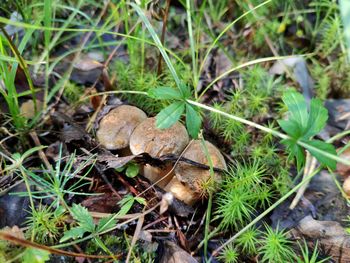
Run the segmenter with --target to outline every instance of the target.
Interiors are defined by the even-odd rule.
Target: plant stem
[[[161,42],[163,46],[164,44],[165,38],[166,28],[168,17],[168,16],[170,5],[171,0],[167,0],[166,5],[165,13],[163,19],[162,33],[161,38]],[[158,59],[158,65],[157,76],[159,77],[161,75],[162,71],[162,55],[160,51]]]

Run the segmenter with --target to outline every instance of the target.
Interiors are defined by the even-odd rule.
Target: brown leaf
[[[94,69],[102,68],[103,66],[103,64],[102,64],[96,60],[93,59],[88,56],[81,56],[74,65],[74,68],[78,69],[82,71],[90,71]]]
[[[300,221],[298,226],[294,229],[292,231],[293,234],[299,237],[304,237],[313,241],[317,239],[326,252],[337,262],[350,262],[350,237],[338,222],[332,221],[319,221],[314,219],[310,216],[306,216],[305,218]]]
[[[15,237],[21,239],[25,239],[25,237],[23,231],[16,225],[11,228],[7,226],[8,227],[6,227],[1,230],[2,231]]]
[[[118,211],[118,206],[117,204],[120,199],[112,193],[104,193],[104,194],[96,196],[91,196],[84,200],[81,204],[85,207],[90,211],[104,213],[113,213]]]
[[[165,241],[164,244],[164,251],[159,261],[161,263],[198,263],[198,261],[194,258],[187,252],[178,246],[174,243],[170,241]]]

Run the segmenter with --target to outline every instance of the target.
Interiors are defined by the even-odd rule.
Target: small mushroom
[[[189,142],[189,137],[185,127],[181,123],[177,122],[169,128],[165,129],[160,129],[156,128],[156,119],[154,118],[148,118],[136,127],[130,138],[130,149],[133,154],[148,153],[151,157],[156,158],[169,154],[179,155]],[[172,167],[170,164],[163,168],[153,167],[147,164],[143,168],[143,175],[152,182],[156,182],[167,175],[167,178],[164,178],[158,185],[163,188],[171,179],[172,174],[166,175],[171,171]]]
[[[204,195],[206,190],[203,186],[208,182],[210,183],[211,176],[209,171],[181,161],[175,168],[175,176],[164,189],[174,194],[174,196],[189,205],[193,205],[197,201]],[[200,140],[194,140],[183,154],[183,157],[196,162],[210,166],[206,153],[205,149]],[[226,169],[226,163],[221,153],[214,145],[205,140],[205,144],[214,167]],[[221,175],[215,171],[213,179],[217,182],[221,180]]]
[[[350,176],[348,176],[344,181],[343,185],[343,189],[347,196],[350,198]]]
[[[130,136],[134,130],[141,122],[147,118],[146,114],[143,111],[136,107],[128,105],[121,105],[111,111],[103,117],[99,124],[99,127],[96,134],[98,141],[105,147],[110,150],[117,150],[125,148],[129,145]]]
[[[33,100],[28,100],[21,104],[20,108],[20,112],[22,116],[28,119],[33,119],[35,116],[35,108]],[[36,107],[37,111],[41,111],[43,107],[43,103],[39,100],[36,100]]]

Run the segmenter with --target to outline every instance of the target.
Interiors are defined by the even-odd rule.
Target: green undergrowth
[[[101,39],[102,32],[115,34],[114,27],[122,28],[125,34],[117,36],[122,40],[113,43],[126,47],[128,61],[115,60],[107,68],[118,92],[133,91],[140,94],[121,93],[120,98],[141,108],[150,116],[157,116],[158,128],[167,128],[178,120],[185,123],[191,137],[196,138],[203,133],[199,129],[209,127],[214,138],[224,142],[222,148],[234,161],[223,175],[218,189],[214,191],[210,183],[206,186],[208,201],[204,225],[204,250],[206,254],[210,237],[209,225],[213,223],[227,237],[238,232],[238,237],[220,251],[219,259],[223,262],[236,262],[255,258],[262,262],[289,262],[292,258],[296,262],[318,262],[319,250],[309,251],[306,243],[298,248],[298,243],[290,239],[286,230],[258,224],[263,213],[278,206],[276,202],[290,195],[295,182],[291,171],[302,172],[306,147],[324,166],[335,167],[336,152],[331,145],[313,139],[326,124],[327,114],[320,101],[313,100],[309,111],[301,94],[289,91],[298,89],[297,84],[287,76],[275,77],[267,73],[272,61],[239,69],[239,81],[222,88],[209,77],[214,70],[211,65],[204,69],[214,48],[226,54],[235,67],[258,58],[296,54],[305,54],[311,76],[315,79],[315,96],[321,98],[348,96],[350,89],[349,67],[341,33],[343,28],[336,1],[315,0],[305,7],[300,1],[204,1],[197,7],[193,1],[180,1],[186,9],[180,17],[171,10],[169,21],[181,25],[179,30],[189,34],[184,42],[179,35],[179,43],[185,48],[168,52],[160,42],[160,23],[147,15],[147,2],[112,1],[101,22],[88,10],[101,11],[104,4],[91,1],[64,1],[60,4],[47,0],[42,3],[38,1],[18,1],[10,6],[23,14],[25,33],[23,38],[0,36],[0,77],[6,89],[0,87],[0,92],[10,110],[6,116],[10,133],[26,134],[38,124],[42,113],[39,109],[36,118],[28,121],[20,115],[19,107],[23,96],[35,98],[36,86],[23,94],[16,89],[15,80],[17,68],[28,69],[29,65],[44,76],[44,109],[51,105],[56,95],[62,93],[69,103],[74,104],[84,92],[83,88],[72,83],[68,79],[72,68],[67,69],[67,74],[59,75],[52,66],[62,58],[51,55],[54,50],[77,36],[80,26],[92,30],[101,29],[86,46],[75,49],[83,53],[106,45]],[[126,194],[119,204],[120,212],[95,222],[86,208],[70,202],[72,196],[81,199],[93,193],[86,191],[91,182],[89,177],[95,163],[96,155],[78,163],[75,153],[63,159],[61,150],[54,167],[37,172],[23,165],[25,159],[40,148],[33,149],[29,154],[14,154],[5,158],[5,172],[19,175],[26,184],[28,192],[21,194],[29,197],[31,204],[25,236],[33,242],[64,248],[76,244],[82,245],[86,253],[109,255],[121,253],[124,259],[130,249],[132,262],[153,262],[155,252],[140,241],[132,248],[132,237],[124,232],[112,232],[119,223],[117,217],[128,213],[134,204],[146,205],[146,199]],[[208,95],[207,90],[214,88],[223,96],[209,99],[215,103],[209,106],[200,103]],[[7,252],[0,255],[0,260],[13,254],[7,242],[0,242],[0,250]],[[137,176],[138,171],[129,166],[122,171],[129,177]],[[199,82],[208,77],[211,82],[202,91],[197,90]],[[160,75],[157,70],[159,51],[162,55],[163,65]],[[52,88],[50,78],[53,73],[59,79]],[[29,256],[34,251],[26,250],[18,253]],[[310,8],[316,21],[310,24]],[[66,57],[72,54],[70,49],[61,56]],[[103,50],[106,59],[111,51]],[[54,26],[62,30],[46,30]],[[308,45],[299,43],[309,39]],[[229,51],[231,41],[233,52]],[[42,200],[49,200],[50,206]],[[309,120],[314,120],[316,128]],[[232,72],[225,72],[224,77]]]
[[[141,66],[138,59],[134,59],[134,61],[130,61],[130,63],[126,63],[121,61],[117,61],[114,66],[115,73],[117,71],[116,82],[117,89],[124,90],[130,90],[144,92],[148,92],[155,87],[161,86],[174,88],[174,82],[171,75],[167,69],[165,68],[160,76],[157,76],[154,68],[149,69],[149,68]],[[121,97],[125,99],[130,103],[141,108],[150,115],[154,115],[167,105],[169,103],[157,101],[152,98],[147,97],[143,95],[131,94],[122,94]],[[189,70],[180,65],[174,64],[178,66],[176,69],[179,75],[181,75],[186,83],[191,77]],[[152,57],[153,61],[157,60],[157,57]]]

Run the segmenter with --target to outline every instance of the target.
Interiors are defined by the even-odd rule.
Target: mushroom
[[[28,100],[21,104],[20,108],[20,112],[22,116],[28,119],[33,119],[35,116],[35,110],[34,101],[32,100]],[[43,107],[43,103],[39,100],[37,98],[36,103],[36,107],[37,111],[41,111]]]
[[[204,195],[206,190],[203,186],[208,182],[210,183],[211,176],[210,171],[181,161],[175,168],[175,175],[165,188],[165,190],[172,193],[175,197],[189,205],[193,205],[197,201]],[[183,157],[196,162],[210,166],[209,163],[204,146],[200,140],[194,140],[184,152]],[[224,158],[220,152],[214,145],[207,141],[204,141],[209,154],[213,166],[218,168],[225,169],[227,168]],[[215,172],[214,177],[215,182],[220,181],[221,177],[219,173]]]
[[[110,150],[117,150],[125,148],[129,145],[130,136],[136,127],[138,125],[147,118],[146,114],[143,111],[136,107],[128,105],[122,105],[112,110],[101,119],[96,135],[99,142],[105,147]]]
[[[343,189],[347,196],[350,198],[350,176],[348,176],[344,181],[343,185]]]
[[[138,125],[130,137],[130,149],[133,154],[148,153],[151,157],[156,158],[169,154],[179,155],[189,142],[189,137],[186,128],[181,123],[177,122],[169,128],[165,129],[158,129],[156,126],[156,119],[154,118],[148,118]],[[147,163],[143,168],[143,175],[152,182],[156,182],[163,178],[166,174],[168,176],[156,185],[163,187],[168,183],[173,175],[168,174],[172,169],[172,165],[167,165],[163,168],[153,167]]]

